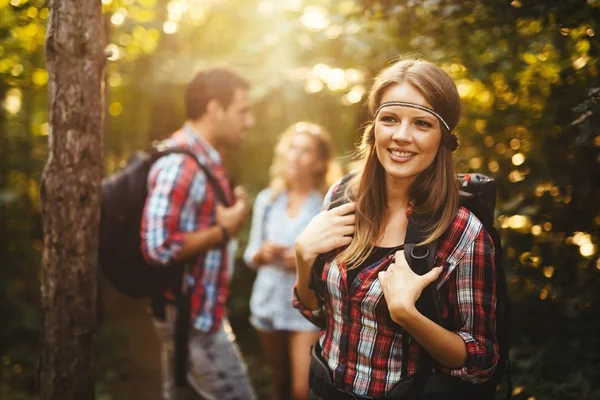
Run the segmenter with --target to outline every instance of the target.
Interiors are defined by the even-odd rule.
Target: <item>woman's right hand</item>
[[[265,240],[255,256],[255,260],[258,264],[262,265],[267,264],[274,264],[277,259],[281,257],[281,253],[285,247],[270,240]]]
[[[297,238],[295,244],[296,253],[299,258],[304,261],[304,265],[312,265],[319,254],[326,253],[340,247],[346,246],[351,243],[355,228],[355,217],[354,213],[355,207],[355,202],[350,202],[329,210],[323,211],[313,218],[306,228]]]

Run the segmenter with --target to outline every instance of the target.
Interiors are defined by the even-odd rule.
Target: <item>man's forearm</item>
[[[189,259],[195,256],[202,251],[212,248],[220,244],[224,239],[224,235],[222,229],[218,226],[211,226],[211,227],[197,231],[185,233],[183,237],[183,246],[173,257],[175,261],[181,261]]]

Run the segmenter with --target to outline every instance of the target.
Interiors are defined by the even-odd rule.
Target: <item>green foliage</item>
[[[39,288],[38,269],[41,245],[38,198],[38,185],[43,158],[34,147],[41,144],[36,137],[41,122],[47,118],[39,97],[45,95],[44,86],[48,77],[40,62],[40,51],[44,36],[44,21],[48,12],[39,12],[42,2],[33,1],[28,4],[13,6],[0,0],[0,97],[4,107],[0,108],[0,222],[0,308],[1,322],[0,327],[0,397],[29,400],[34,381],[37,353],[35,349],[39,336]],[[32,129],[37,120],[37,129]]]
[[[131,152],[169,134],[183,123],[183,87],[195,69],[214,63],[232,65],[252,81],[257,127],[250,133],[243,151],[227,161],[236,179],[255,194],[268,183],[268,169],[277,137],[290,123],[304,119],[323,124],[334,136],[341,156],[349,153],[367,117],[363,97],[377,71],[400,54],[417,53],[443,67],[456,81],[465,107],[460,127],[460,170],[486,173],[497,179],[499,191],[497,224],[502,230],[514,312],[513,359],[517,398],[600,398],[600,377],[595,367],[598,353],[600,266],[598,259],[600,217],[599,210],[600,90],[597,86],[599,70],[600,1],[452,1],[440,0],[415,1],[235,0],[209,1],[185,0],[103,0],[112,58],[107,65],[107,130],[105,143],[107,171],[113,171]],[[0,357],[7,355],[11,363],[0,363],[0,394],[15,394],[32,386],[36,353],[31,351],[39,330],[38,270],[40,245],[38,183],[46,152],[47,119],[43,51],[44,26],[48,15],[45,1],[0,0],[0,199],[0,308],[3,320],[0,326]],[[248,297],[253,273],[241,267],[236,273],[231,308],[232,321],[237,332],[247,332]],[[259,348],[254,335],[238,336],[253,364]],[[24,370],[16,374],[17,362]]]

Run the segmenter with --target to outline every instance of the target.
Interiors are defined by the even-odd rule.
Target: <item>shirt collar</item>
[[[222,164],[222,158],[219,152],[207,141],[188,123],[186,123],[183,128],[184,132],[198,145],[202,147],[208,155],[212,163],[217,164]]]

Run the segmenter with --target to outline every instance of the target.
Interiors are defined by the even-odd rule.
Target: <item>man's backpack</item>
[[[227,198],[223,190],[209,170],[197,158],[190,150],[178,147],[161,150],[139,151],[128,160],[126,166],[103,182],[103,196],[101,214],[99,245],[99,262],[104,275],[121,293],[134,298],[150,297],[158,294],[168,288],[176,288],[180,285],[183,268],[182,263],[165,266],[152,265],[144,258],[141,248],[141,221],[148,193],[147,186],[148,175],[152,166],[159,158],[172,154],[183,154],[192,158],[204,173],[208,182],[212,187],[221,203],[228,205]]]
[[[457,174],[460,186],[460,204],[472,212],[482,223],[484,228],[493,240],[495,248],[495,261],[497,285],[496,330],[500,353],[499,361],[493,377],[485,383],[477,385],[477,391],[461,398],[468,399],[493,399],[498,385],[502,382],[503,377],[507,377],[507,398],[511,397],[512,387],[510,377],[508,353],[509,349],[509,320],[511,308],[508,296],[500,236],[493,224],[496,198],[496,186],[493,179],[481,174]],[[410,218],[406,234],[404,252],[410,268],[421,276],[433,268],[434,258],[437,248],[437,242],[422,246],[417,246],[425,237],[418,227],[419,223],[418,219]],[[417,302],[417,308],[426,316],[441,325],[441,311],[438,303],[435,283],[431,283],[422,293]],[[402,398],[419,399],[419,391],[423,389],[427,380],[431,376],[432,358],[423,350],[423,357],[416,375],[416,381]],[[322,279],[323,266],[330,255],[322,254],[317,259],[313,267],[310,286],[322,303],[324,299],[323,295],[325,288]],[[345,192],[347,184],[355,174],[351,173],[344,177],[332,194],[329,210],[350,201]],[[467,385],[457,386],[455,382],[442,380],[442,385],[471,389]],[[403,346],[408,346],[409,334],[403,334]],[[408,363],[408,359],[403,359],[403,369]],[[408,351],[403,354],[408,357]],[[402,375],[406,376],[405,369]]]

